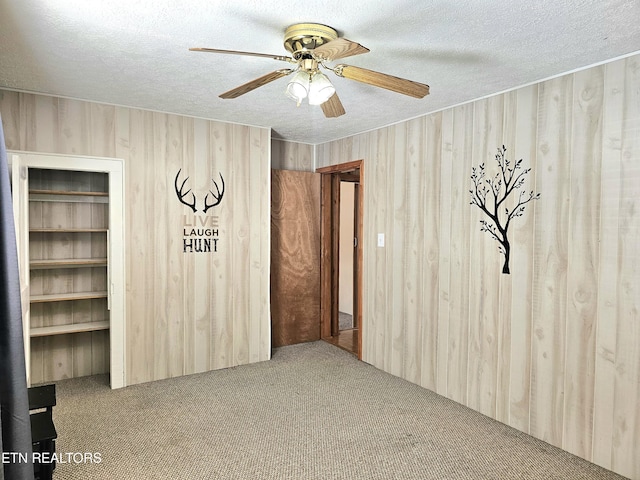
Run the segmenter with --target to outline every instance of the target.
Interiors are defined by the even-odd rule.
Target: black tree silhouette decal
[[[501,170],[492,178],[485,178],[484,162],[478,168],[472,167],[471,179],[474,187],[469,191],[471,195],[471,205],[476,205],[489,217],[490,221],[480,219],[481,231],[486,232],[500,244],[499,250],[504,256],[503,274],[509,274],[510,245],[507,234],[511,222],[513,218],[522,216],[527,203],[540,197],[540,193],[520,191],[518,202],[512,210],[505,206],[503,215],[499,214],[500,207],[514,190],[522,188],[525,178],[532,168],[522,169],[522,159],[516,161],[512,167],[511,162],[505,158],[506,148],[504,144],[498,151],[495,158]]]

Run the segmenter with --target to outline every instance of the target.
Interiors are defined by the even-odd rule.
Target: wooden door
[[[271,243],[271,295],[272,347],[277,347],[305,342],[320,340],[320,301],[321,297],[320,278],[320,173],[279,170],[272,170]]]

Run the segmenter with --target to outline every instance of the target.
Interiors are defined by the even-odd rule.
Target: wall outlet
[[[377,244],[378,247],[384,247],[385,245],[385,234],[383,233],[378,233]]]

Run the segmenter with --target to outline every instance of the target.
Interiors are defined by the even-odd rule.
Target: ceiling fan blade
[[[325,102],[321,104],[321,107],[326,118],[333,118],[338,117],[346,113],[337,93],[333,93],[335,94]]]
[[[422,98],[429,94],[429,86],[421,83],[362,68],[348,65],[339,65],[335,67],[334,72],[339,76],[393,91],[399,93],[417,98]]]
[[[312,50],[312,53],[314,57],[328,61],[332,61],[338,59],[369,52],[369,49],[355,42],[353,42],[344,38],[338,38]]]
[[[251,91],[275,80],[290,74],[294,71],[290,69],[285,69],[272,72],[255,79],[238,87],[219,95],[220,98],[227,99],[236,98]]]
[[[248,52],[207,48],[195,47],[188,49],[191,51],[213,53],[217,53],[237,55],[252,56],[258,57],[269,58],[276,60],[291,62],[295,63],[291,57],[280,55],[265,54],[253,52]]]

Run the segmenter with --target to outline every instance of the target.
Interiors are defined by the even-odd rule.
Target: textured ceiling
[[[316,144],[384,126],[640,50],[640,0],[518,0],[346,1],[202,0],[0,0],[0,88],[22,90],[272,128],[274,137],[299,142]],[[430,84],[432,94],[420,100],[342,78],[329,73],[347,113],[339,118],[325,119],[320,108],[303,103],[299,108],[283,94],[288,78],[282,78],[233,100],[219,99],[219,94],[288,64],[265,58],[190,52],[188,47],[205,47],[286,55],[282,42],[285,27],[298,22],[324,23],[336,29],[340,35],[368,47],[371,52],[338,61]]]

